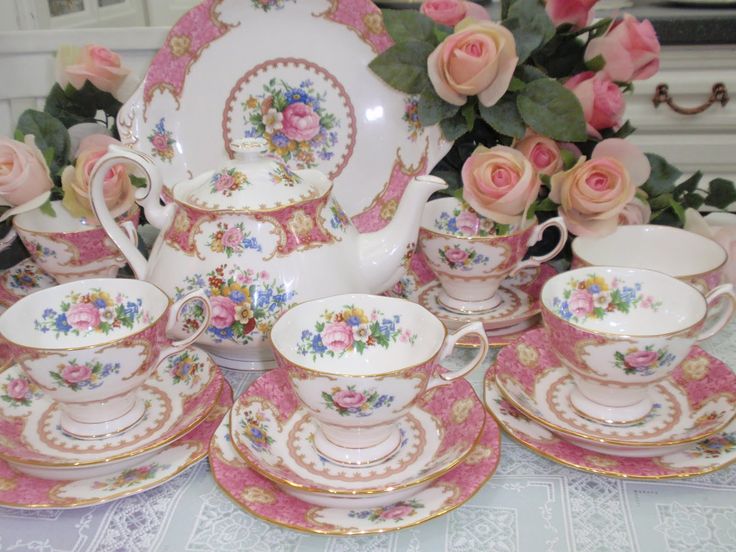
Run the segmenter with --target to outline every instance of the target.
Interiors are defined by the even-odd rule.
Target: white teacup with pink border
[[[567,230],[561,217],[552,218],[539,225],[536,220],[529,220],[524,228],[512,229],[510,234],[496,235],[492,221],[477,214],[465,203],[455,198],[442,198],[425,204],[419,236],[419,247],[442,288],[437,300],[448,311],[465,314],[478,314],[490,311],[500,303],[501,299],[496,292],[504,279],[524,268],[537,266],[555,257],[563,248],[567,238]],[[548,254],[523,260],[528,248],[540,240],[545,230],[553,226],[560,230],[560,240]]]
[[[644,418],[653,406],[648,390],[653,385],[669,376],[688,354],[694,344],[715,334],[729,321],[736,305],[736,295],[731,284],[719,286],[704,296],[695,288],[669,275],[651,270],[616,267],[585,267],[558,274],[546,282],[540,295],[544,325],[549,335],[549,343],[563,365],[569,369],[575,384],[570,396],[571,405],[582,415],[606,423],[633,423]],[[711,308],[722,299],[726,301],[725,308]]]
[[[430,388],[450,382],[469,373],[483,361],[488,349],[486,334],[480,322],[470,323],[449,336],[442,322],[420,305],[402,299],[362,294],[351,294],[329,297],[300,304],[282,315],[272,328],[271,338],[277,362],[287,373],[295,394],[316,421],[315,446],[322,455],[345,465],[369,465],[386,459],[400,447],[401,439],[397,423],[409,410],[418,397]],[[457,341],[468,334],[476,336],[480,344],[474,359],[450,372],[439,364],[453,349]]]
[[[173,304],[164,292],[149,282],[127,279],[89,279],[42,290],[19,300],[0,316],[0,334],[10,345],[12,355],[31,380],[61,407],[61,428],[69,434],[82,438],[95,438],[119,432],[131,427],[144,416],[145,406],[138,396],[138,391],[161,359],[186,347],[194,341],[209,323],[210,307],[203,292],[195,292]],[[173,341],[166,335],[173,329],[181,308],[193,301],[201,302],[206,322],[185,339]]]

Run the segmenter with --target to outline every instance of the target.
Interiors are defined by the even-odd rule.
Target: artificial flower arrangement
[[[384,24],[395,44],[372,60],[370,68],[390,86],[417,97],[417,115],[421,126],[439,124],[446,139],[455,145],[432,172],[449,182],[449,193],[461,198],[481,215],[493,221],[496,234],[512,231],[537,217],[563,216],[571,234],[600,236],[612,232],[618,224],[652,223],[699,228],[702,233],[713,232],[696,211],[703,206],[725,210],[736,198],[734,182],[715,177],[704,190],[698,186],[703,175],[699,172],[680,182],[682,173],[660,156],[642,152],[625,138],[636,130],[623,117],[626,93],[633,89],[633,82],[651,77],[658,71],[660,46],[651,23],[625,14],[619,18],[593,21],[593,0],[502,0],[500,22],[491,21],[485,10],[463,0],[426,0],[418,11],[383,9]],[[728,250],[736,225],[731,219],[728,230],[718,229]]]
[[[39,207],[49,216],[56,216],[51,200],[61,199],[63,207],[74,216],[94,221],[89,194],[89,179],[96,161],[106,153],[109,145],[119,143],[115,122],[117,112],[136,87],[139,80],[122,64],[119,55],[101,46],[88,45],[83,47],[66,46],[59,49],[56,59],[57,81],[48,94],[43,111],[29,109],[22,113],[18,121],[14,138],[0,137],[0,204],[6,209],[1,220],[21,210]],[[110,169],[105,179],[104,196],[113,214],[122,214],[132,207],[134,200],[134,186],[143,184],[141,180],[129,174],[121,164]]]

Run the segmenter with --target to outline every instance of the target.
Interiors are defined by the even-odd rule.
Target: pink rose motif
[[[489,20],[490,17],[485,8],[473,2],[460,0],[427,0],[422,3],[419,11],[435,22],[452,27],[468,16],[478,20]]]
[[[236,305],[232,300],[227,297],[219,296],[210,296],[211,312],[211,325],[218,329],[223,329],[231,326],[235,319],[236,315]]]
[[[344,409],[357,408],[364,404],[366,401],[366,397],[360,392],[349,390],[342,390],[333,394],[332,399],[335,404]]]
[[[473,235],[477,234],[480,224],[480,218],[474,213],[470,211],[462,211],[461,214],[456,217],[456,225],[460,232],[466,235]]]
[[[643,368],[652,366],[658,361],[658,354],[654,351],[643,350],[630,353],[624,356],[624,360],[625,364],[633,368]]]
[[[573,92],[581,103],[589,134],[600,139],[599,130],[618,127],[625,109],[625,101],[621,89],[609,78],[603,72],[595,73],[588,71],[573,76],[565,82],[564,86]]]
[[[352,345],[354,340],[353,335],[352,328],[343,322],[334,322],[327,324],[321,334],[323,344],[331,350],[339,352],[345,351]]]
[[[392,520],[400,520],[412,514],[415,510],[410,506],[406,504],[400,503],[388,508],[382,512],[380,517],[383,519]]]
[[[23,378],[19,378],[10,381],[7,386],[7,393],[12,399],[17,400],[21,400],[25,398],[30,388],[29,384],[27,380]]]
[[[152,140],[152,144],[156,150],[161,151],[165,151],[169,149],[168,139],[165,135],[161,134],[155,134]]]
[[[312,107],[301,102],[296,102],[284,108],[282,126],[283,124],[283,134],[292,140],[303,142],[308,141],[315,137],[320,132],[320,118],[318,114],[314,112]]]
[[[61,377],[68,383],[73,384],[82,382],[87,380],[92,376],[92,371],[87,365],[66,365],[61,371]]]
[[[89,330],[97,328],[100,323],[100,316],[99,309],[91,303],[77,303],[70,306],[66,314],[67,322],[75,329],[81,331]]]
[[[462,249],[458,247],[453,247],[445,251],[445,256],[448,261],[453,264],[462,264],[468,257],[468,253]]]
[[[585,317],[594,311],[594,299],[592,295],[586,291],[580,290],[574,290],[569,300],[568,305],[569,310],[577,317]]]
[[[216,191],[223,192],[232,188],[234,183],[232,176],[231,176],[223,172],[216,181],[215,185]]]
[[[604,58],[605,64],[601,72],[613,81],[622,82],[629,82],[633,80],[644,80],[656,74],[659,69],[660,59],[660,45],[653,26],[648,20],[638,21],[632,15],[624,14],[622,19],[618,20],[612,25],[604,36],[592,39],[586,48],[584,59],[588,61],[598,56]]]
[[[597,0],[547,0],[545,6],[546,11],[555,26],[559,26],[566,23],[571,24],[576,28],[581,28],[586,26],[592,19],[592,11]]]
[[[221,239],[223,246],[228,247],[235,248],[240,246],[243,239],[243,233],[238,227],[234,226],[227,229],[223,234]]]

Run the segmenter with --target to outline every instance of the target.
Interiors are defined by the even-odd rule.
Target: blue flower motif
[[[636,289],[627,286],[622,289],[621,294],[621,299],[628,303],[633,302],[636,298]]]
[[[559,313],[562,317],[563,319],[568,320],[572,317],[572,313],[570,312],[568,303],[569,302],[565,301],[560,304],[559,309]]]
[[[51,318],[51,317],[55,316],[56,312],[54,309],[48,308],[44,310],[42,314],[42,318]]]
[[[254,427],[251,427],[250,430],[251,435],[257,440],[262,440],[263,436],[263,435],[262,431],[258,428]]]
[[[318,157],[323,160],[331,160],[334,156],[333,152],[323,151],[318,152]]]
[[[67,319],[66,314],[63,313],[56,317],[55,324],[57,331],[61,332],[66,333],[72,330],[72,326],[68,323]]]
[[[588,289],[589,292],[595,294],[600,292],[600,286],[597,284],[592,284]]]
[[[311,331],[307,330],[303,330],[301,334],[301,340],[310,340],[312,339],[312,335]]]
[[[245,300],[245,296],[243,292],[239,290],[234,290],[229,294],[229,298],[234,302],[239,304],[241,303]]]
[[[95,299],[94,305],[98,308],[105,308],[106,306],[106,302],[102,299],[97,299],[96,301]]]
[[[388,336],[394,332],[396,328],[396,324],[398,320],[384,319],[379,323],[379,328],[381,333]]]
[[[346,321],[346,323],[350,326],[356,326],[360,325],[360,319],[356,316],[350,316]]]
[[[310,104],[313,100],[306,91],[300,88],[295,89],[291,89],[287,90],[286,95],[287,104],[291,104],[299,102],[306,104]]]
[[[298,85],[302,88],[310,88],[313,86],[313,82],[309,79],[307,79],[303,81]]]
[[[233,331],[231,326],[224,328],[216,328],[212,326],[208,330],[216,337],[222,339],[230,339],[233,335]]]
[[[279,132],[275,133],[270,137],[273,143],[276,147],[283,148],[289,145],[289,139],[284,135]]]
[[[245,238],[242,243],[242,246],[246,249],[253,249],[260,252],[262,251],[262,248],[255,237],[250,237],[252,238]]]
[[[448,229],[451,233],[459,233],[459,230],[457,226],[457,221],[456,217],[452,217],[447,221],[447,225]]]
[[[327,351],[327,347],[323,344],[322,340],[321,335],[318,334],[313,337],[312,342],[312,347],[315,353],[321,354]]]
[[[135,318],[139,312],[140,304],[133,302],[127,302],[124,308],[124,313],[127,318]]]

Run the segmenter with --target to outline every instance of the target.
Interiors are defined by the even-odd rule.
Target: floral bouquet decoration
[[[635,81],[649,78],[658,71],[660,46],[652,25],[626,14],[616,19],[593,20],[594,1],[583,0],[502,0],[501,21],[490,21],[485,10],[462,0],[427,0],[418,11],[383,9],[384,23],[395,44],[375,58],[369,67],[389,85],[417,98],[417,117],[422,126],[439,124],[446,139],[455,142],[452,149],[432,172],[449,183],[449,191],[472,208],[496,234],[507,234],[525,226],[537,217],[541,220],[560,214],[572,234],[601,236],[612,232],[618,224],[656,223],[683,227],[703,205],[723,210],[736,199],[735,184],[719,177],[700,187],[700,171],[682,181],[680,172],[660,156],[642,152],[626,138],[636,130],[623,117],[626,93],[632,90]]]

